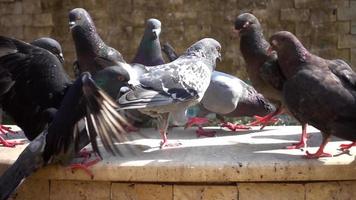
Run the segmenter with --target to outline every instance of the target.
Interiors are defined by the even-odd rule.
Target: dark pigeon
[[[255,115],[265,115],[274,111],[274,106],[267,101],[262,95],[258,93],[255,89],[236,77],[219,71],[213,71],[211,78],[210,84],[198,106],[199,110],[196,117],[190,118],[186,126],[188,127],[194,124],[200,124],[208,122],[209,120],[202,118],[211,113],[217,114],[217,118],[223,122],[222,126],[234,131],[238,129],[250,128],[242,125],[237,125],[224,121],[224,116],[229,117],[254,116]],[[171,45],[165,43],[162,48],[170,60],[174,60],[177,58],[177,54]],[[214,134],[211,132],[204,131],[200,126],[197,131],[197,135],[213,136]]]
[[[55,114],[53,120],[48,127],[41,132],[25,149],[20,155],[13,165],[12,165],[0,176],[0,200],[7,199],[23,180],[42,167],[49,164],[59,163],[63,165],[67,165],[83,146],[83,139],[92,141],[93,150],[100,154],[96,141],[96,135],[100,136],[106,149],[110,152],[115,152],[115,147],[113,143],[116,141],[123,141],[123,136],[119,133],[123,130],[120,124],[122,118],[116,112],[117,107],[115,103],[98,88],[91,79],[89,73],[83,73],[72,85],[66,94],[59,109]],[[85,117],[85,124],[81,119]],[[88,133],[84,127],[88,126]],[[84,142],[84,145],[88,142]]]
[[[215,69],[216,63],[216,59],[220,57],[220,45],[216,40],[209,38],[205,38],[195,43],[181,56],[176,60],[170,63],[165,64],[152,67],[138,66],[128,66],[124,63],[120,66],[130,71],[130,78],[131,90],[123,95],[118,101],[120,106],[124,109],[137,109],[142,112],[158,119],[158,128],[162,137],[161,147],[169,146],[166,135],[168,126],[168,120],[171,115],[176,122],[186,124],[185,115],[185,111],[188,107],[197,103],[201,100],[210,82],[211,72]]]
[[[114,65],[117,62],[125,62],[122,56],[118,51],[111,47],[105,44],[97,32],[93,21],[89,14],[85,9],[81,8],[75,8],[69,12],[69,23],[72,36],[75,46],[77,58],[74,65],[74,71],[80,74],[82,72],[88,71],[94,75],[98,71],[105,68],[105,67]],[[107,60],[107,62],[97,62],[98,58]]]
[[[163,64],[165,63],[163,58],[162,55],[159,37],[161,30],[161,22],[156,19],[152,18],[147,20],[145,29],[144,34],[135,57],[132,61],[132,63],[138,63],[147,66],[154,66],[158,65]]]
[[[33,139],[41,132],[51,119],[53,112],[53,108],[58,108],[67,88],[71,85],[72,82],[65,72],[59,59],[52,53],[42,48],[14,39],[0,36],[0,66],[1,75],[0,92],[0,102],[3,109],[8,115],[12,117],[16,124],[22,129],[29,140]]]
[[[49,51],[53,54],[59,59],[62,64],[64,64],[64,59],[61,45],[55,40],[51,38],[47,37],[42,37],[40,38],[35,40],[30,44],[35,45],[35,46],[40,47]]]
[[[315,154],[311,154],[307,151],[306,158],[316,158],[330,156],[330,154],[324,152],[324,148],[328,141],[330,136],[333,135],[343,139],[352,141],[351,145],[345,145],[341,148],[349,148],[355,144],[356,140],[356,117],[355,113],[356,109],[356,74],[347,63],[342,60],[327,60],[310,53],[296,37],[290,32],[283,31],[275,33],[270,39],[271,48],[277,52],[279,64],[286,79],[283,90],[283,95],[285,103],[291,113],[301,122],[310,124],[317,128],[322,132],[323,140],[319,149]]]
[[[277,55],[267,53],[270,45],[264,37],[261,26],[257,18],[253,15],[249,13],[240,14],[235,21],[235,29],[240,38],[240,49],[243,57],[246,63],[246,69],[253,87],[266,98],[276,106],[276,111],[250,124],[251,125],[263,124],[262,128],[275,116],[283,112],[288,112],[285,107],[282,100],[282,91],[285,80],[285,78],[281,71],[278,61]],[[301,148],[306,146],[307,135],[306,130],[307,125],[302,123],[302,136],[300,142],[286,148]]]

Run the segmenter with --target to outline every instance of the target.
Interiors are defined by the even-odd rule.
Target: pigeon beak
[[[76,22],[74,21],[70,21],[69,24],[70,29],[72,29],[76,24]]]
[[[159,37],[161,30],[161,28],[156,28],[158,29],[152,29],[152,32],[154,36],[154,39],[157,39]]]
[[[217,60],[220,62],[222,61],[222,57],[220,51],[218,54]]]
[[[61,63],[64,63],[64,57],[62,53],[59,54],[59,59]]]
[[[268,56],[272,55],[273,51],[274,51],[271,45],[267,50],[267,54]]]

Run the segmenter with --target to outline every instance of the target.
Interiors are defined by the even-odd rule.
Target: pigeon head
[[[69,12],[69,22],[70,30],[72,30],[77,27],[80,27],[84,29],[89,30],[95,31],[95,27],[92,19],[89,14],[85,9],[81,8],[75,8]]]
[[[240,35],[248,34],[251,31],[253,31],[257,29],[261,29],[261,26],[257,18],[253,15],[249,13],[242,13],[244,14],[240,14],[236,19],[234,25],[235,31]]]
[[[273,51],[273,50],[277,52],[278,56],[283,59],[286,58],[298,58],[298,60],[303,60],[307,57],[308,52],[301,42],[298,40],[296,36],[291,33],[287,31],[281,31],[272,35],[269,40],[270,44],[269,52]]]
[[[37,39],[32,42],[31,44],[36,46],[39,47],[40,47],[49,51],[53,54],[59,59],[61,63],[64,63],[64,59],[61,46],[57,41],[51,38],[46,37],[42,37],[42,38]]]
[[[221,52],[220,54],[221,47],[220,43],[214,39],[210,38],[204,38],[195,43],[187,49],[186,54],[189,55],[194,55],[199,57],[203,57],[213,61],[214,65],[214,67],[217,59],[220,61],[221,61]]]
[[[149,39],[153,40],[158,39],[161,31],[161,22],[159,20],[152,18],[150,19],[148,19],[146,23],[145,36],[148,36],[149,38]]]
[[[119,66],[115,66],[107,67],[104,69],[97,72],[93,77],[97,85],[107,93],[113,98],[117,98],[120,93],[120,90],[128,85],[129,77],[128,73],[122,68],[118,65]]]
[[[289,77],[295,73],[295,71],[300,64],[305,63],[307,58],[309,57],[309,53],[307,49],[303,45],[292,33],[285,31],[281,31],[276,33],[271,36],[269,41],[271,45],[267,52],[271,53],[273,50],[277,52],[278,57],[278,61],[285,76]]]

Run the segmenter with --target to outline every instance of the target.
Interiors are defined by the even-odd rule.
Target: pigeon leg
[[[232,131],[237,131],[239,129],[251,129],[251,127],[243,125],[238,124],[234,124],[230,122],[221,122],[223,123],[219,126],[223,128],[225,127]]]
[[[283,110],[280,106],[276,111],[265,116],[261,118],[262,117],[256,116],[257,120],[248,124],[248,126],[255,126],[261,124],[262,124],[261,130],[262,129],[271,122],[276,120],[273,117],[282,113],[283,111]]]
[[[90,161],[87,161],[87,159],[84,159],[86,160],[80,163],[77,163],[71,164],[68,168],[72,170],[72,171],[76,169],[81,169],[91,177],[92,180],[94,178],[94,174],[87,168],[91,166],[92,166],[101,161],[101,160],[99,157],[95,159]]]
[[[328,153],[325,153],[324,150],[325,147],[328,142],[330,135],[327,136],[323,135],[323,139],[322,143],[316,153],[312,154],[307,151],[306,152],[305,158],[310,159],[316,159],[322,157],[332,157],[332,155]]]
[[[300,140],[300,142],[290,145],[292,146],[288,146],[285,148],[290,149],[299,149],[307,146],[306,141],[307,143],[308,135],[306,129],[307,128],[307,124],[303,124],[302,127],[302,134]]]
[[[11,133],[12,134],[17,134],[17,132],[11,130],[11,127],[7,127],[3,125],[0,125],[0,132],[3,134]]]
[[[5,140],[1,135],[0,137],[0,144],[1,144],[5,147],[10,147],[12,148],[16,146],[17,145],[25,144],[23,143],[25,142],[10,141]]]
[[[198,138],[202,136],[210,137],[214,137],[216,132],[217,131],[208,131],[204,130],[200,125],[197,131],[196,129],[196,135]]]
[[[162,149],[166,147],[176,147],[182,144],[180,143],[169,143],[168,140],[167,136],[168,124],[170,115],[169,113],[165,113],[158,117],[158,127],[162,140],[160,144],[160,148]]]
[[[202,125],[209,122],[209,119],[205,118],[197,117],[191,117],[193,118],[189,118],[189,119],[185,126],[185,129],[190,127],[194,125]]]
[[[131,125],[128,125],[123,128],[125,129],[127,133],[134,132],[140,131],[138,130],[140,129],[136,127]]]

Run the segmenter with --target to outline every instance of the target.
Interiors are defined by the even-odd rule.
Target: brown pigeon
[[[332,156],[324,152],[324,148],[327,143],[330,136],[333,135],[343,139],[353,141],[348,145],[343,145],[341,149],[347,149],[354,145],[356,140],[356,74],[347,63],[342,60],[327,60],[310,53],[296,37],[291,33],[286,31],[282,31],[274,34],[270,39],[271,49],[276,51],[278,55],[278,59],[282,72],[286,78],[283,89],[283,93],[284,101],[289,110],[299,121],[313,125],[322,132],[323,139],[319,149],[316,153],[312,154],[307,151],[306,158],[315,158]]]
[[[246,63],[246,69],[253,87],[260,93],[276,106],[276,111],[265,116],[248,125],[256,125],[261,124],[263,125],[261,129],[269,123],[273,117],[284,112],[288,112],[282,102],[282,90],[285,79],[284,75],[281,73],[276,54],[270,54],[267,52],[270,46],[263,34],[261,25],[256,17],[249,13],[243,13],[238,16],[235,21],[235,30],[240,38],[240,49],[243,57]],[[306,130],[307,124],[302,124],[302,134],[300,142],[287,147],[291,149],[306,147],[307,135]]]

